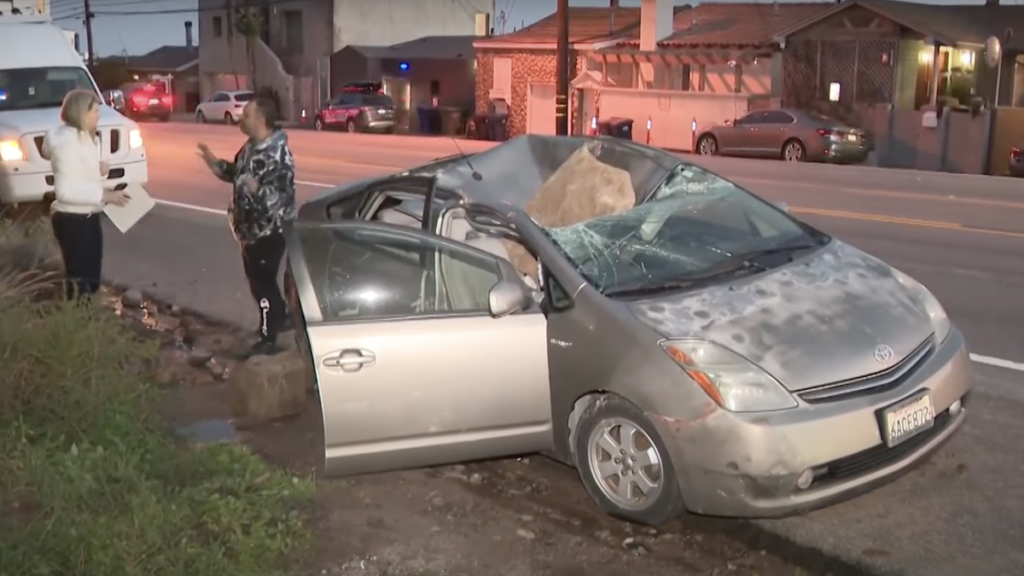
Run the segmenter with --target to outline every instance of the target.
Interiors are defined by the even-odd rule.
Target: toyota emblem
[[[874,357],[880,364],[889,364],[894,356],[894,351],[890,346],[882,344],[876,347],[874,351]]]

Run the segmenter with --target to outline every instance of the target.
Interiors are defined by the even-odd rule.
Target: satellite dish
[[[994,36],[990,36],[985,43],[985,63],[991,68],[996,68],[999,64],[1002,58],[1002,50],[1001,43],[998,37]]]

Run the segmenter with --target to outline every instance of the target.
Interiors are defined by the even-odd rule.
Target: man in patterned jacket
[[[205,144],[198,144],[199,153],[214,174],[222,180],[233,184],[233,199],[228,211],[232,232],[241,245],[244,270],[259,311],[259,339],[250,354],[272,355],[277,351],[276,343],[278,334],[289,329],[288,312],[278,284],[278,275],[285,250],[283,226],[297,215],[293,156],[289,148],[285,132],[277,126],[278,115],[275,105],[267,99],[258,97],[250,101],[244,108],[239,128],[249,137],[231,162],[217,158]]]

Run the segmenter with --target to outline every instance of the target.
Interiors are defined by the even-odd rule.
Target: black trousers
[[[250,288],[251,293],[257,304],[259,311],[259,332],[262,341],[275,342],[282,326],[287,319],[287,310],[278,281],[278,273],[286,250],[284,235],[276,233],[242,245],[243,266]]]
[[[65,288],[67,299],[86,298],[95,294],[100,289],[103,252],[103,238],[100,214],[82,214],[55,212],[51,218],[53,231],[61,252],[66,274]]]

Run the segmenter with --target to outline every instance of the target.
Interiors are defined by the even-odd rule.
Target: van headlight
[[[908,290],[914,298],[918,300],[929,316],[937,341],[941,343],[947,338],[951,330],[951,322],[944,308],[936,297],[922,284],[905,273],[893,268],[893,274],[896,280]]]
[[[24,160],[25,156],[19,144],[16,140],[10,140],[6,141],[0,141],[0,161],[19,161]]]
[[[705,340],[678,339],[662,341],[661,346],[699,386],[713,400],[724,409],[734,412],[762,412],[784,410],[797,407],[797,403],[790,393],[772,376],[758,366],[724,346]]]
[[[128,137],[129,148],[134,150],[143,146],[143,140],[140,129],[130,129]]]

